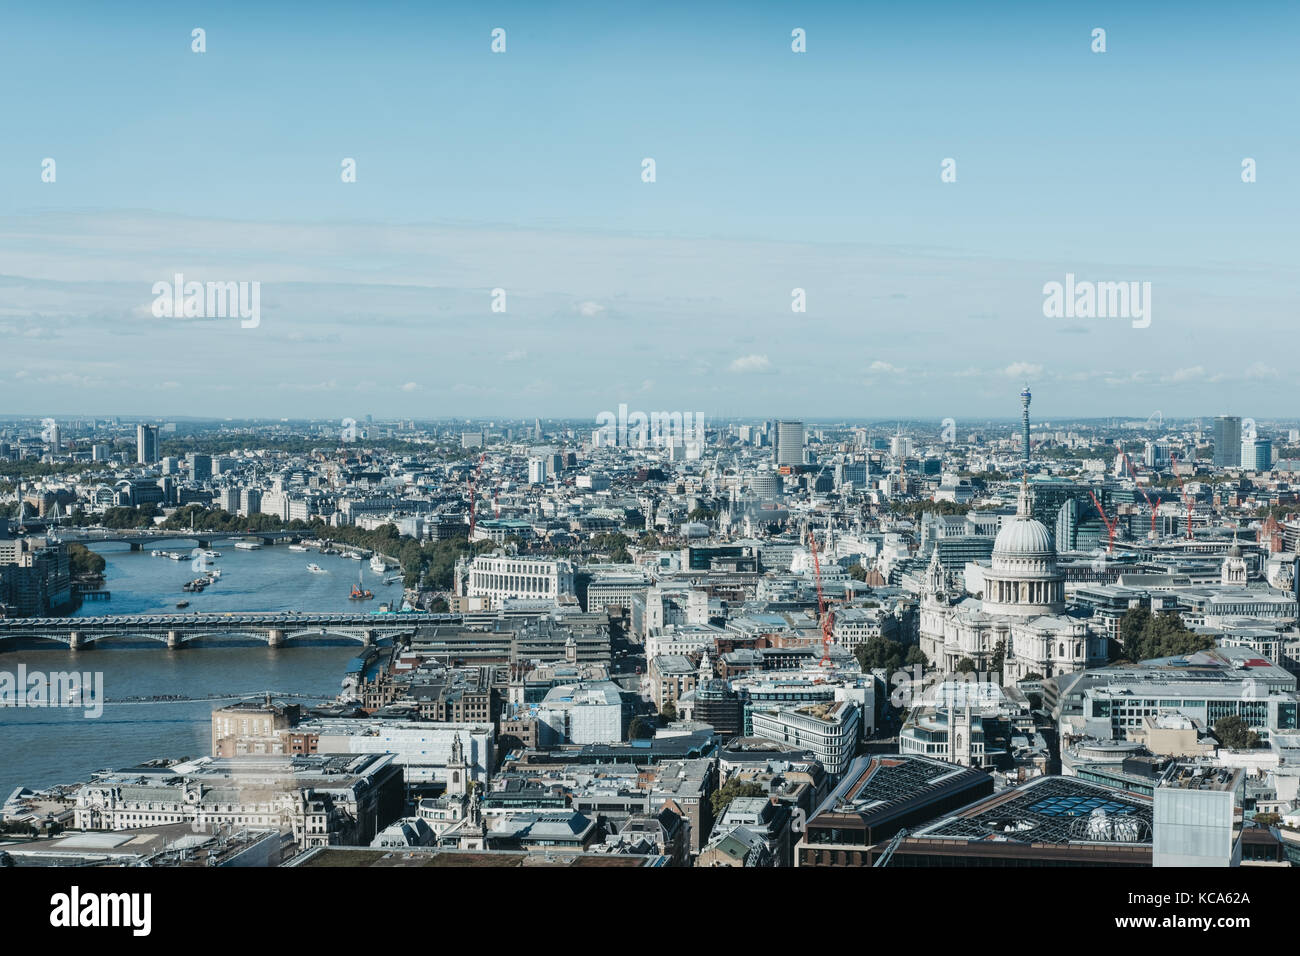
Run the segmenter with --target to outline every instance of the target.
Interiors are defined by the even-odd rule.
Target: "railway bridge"
[[[13,640],[36,638],[64,643],[71,650],[85,650],[104,640],[115,638],[146,638],[176,649],[198,638],[256,635],[272,647],[283,647],[296,640],[324,637],[343,638],[369,645],[379,640],[413,635],[419,626],[458,623],[461,615],[423,612],[317,613],[288,611],[283,612],[179,613],[172,614],[0,619],[0,651]]]

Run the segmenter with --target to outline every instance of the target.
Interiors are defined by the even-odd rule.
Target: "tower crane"
[[[1113,553],[1113,548],[1115,536],[1118,529],[1118,514],[1113,522],[1107,517],[1098,498],[1092,490],[1089,490],[1089,494],[1107,530],[1109,539],[1107,553]]]

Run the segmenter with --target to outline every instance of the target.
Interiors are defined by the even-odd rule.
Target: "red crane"
[[[472,542],[476,521],[477,484],[481,474],[482,468],[486,455],[484,451],[481,455],[474,475],[469,484],[470,510],[470,523],[468,540]]]
[[[816,589],[818,601],[819,617],[821,623],[823,654],[820,662],[820,666],[831,666],[829,651],[833,639],[833,626],[834,618],[833,611],[828,607],[823,594],[820,564],[814,532],[810,528],[809,533],[810,548],[814,562]]]
[[[1177,457],[1171,454],[1171,470],[1173,474],[1178,480],[1183,499],[1186,506],[1186,528],[1188,540],[1193,540],[1192,523],[1193,501],[1188,495],[1182,478],[1177,469]]]
[[[1156,508],[1149,497],[1141,484],[1137,482],[1137,471],[1126,451],[1121,453],[1134,478],[1136,488],[1143,496],[1151,510],[1151,536],[1154,540],[1156,536],[1156,523],[1157,519]]]
[[[1093,502],[1107,529],[1109,538],[1108,553],[1113,553],[1113,548],[1115,536],[1118,529],[1118,514],[1114,522],[1108,519],[1097,497],[1094,492],[1090,490],[1089,494]]]

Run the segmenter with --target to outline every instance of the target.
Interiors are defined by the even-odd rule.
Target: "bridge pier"
[[[170,649],[182,649],[185,645],[179,630],[169,630],[167,633],[167,639],[166,646]]]
[[[93,639],[88,639],[79,631],[71,631],[69,634],[69,649],[74,651],[79,650],[87,650],[94,649]]]
[[[269,629],[267,641],[269,647],[277,648],[284,646],[286,640],[285,631],[282,629]]]
[[[142,550],[142,544],[137,541],[133,541],[129,543],[129,547],[130,551],[134,552]]]
[[[374,644],[376,640],[376,632],[373,630],[367,630],[363,632],[364,636],[363,645],[368,647]]]

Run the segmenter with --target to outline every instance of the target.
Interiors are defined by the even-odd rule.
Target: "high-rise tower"
[[[1024,462],[1028,463],[1030,459],[1030,425],[1029,412],[1032,395],[1029,387],[1026,383],[1020,394],[1022,402],[1022,457]]]

